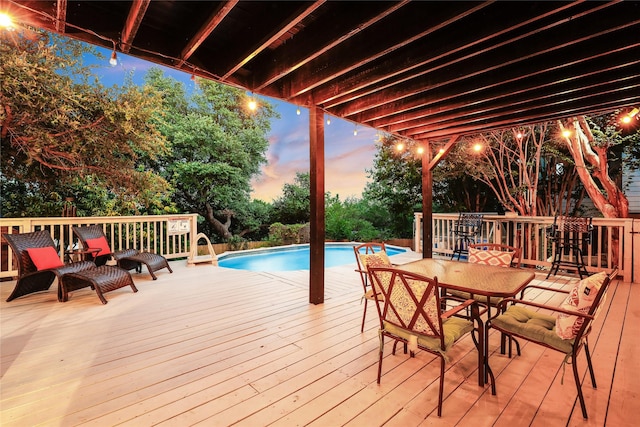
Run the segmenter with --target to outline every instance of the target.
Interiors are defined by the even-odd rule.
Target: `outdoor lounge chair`
[[[58,281],[58,301],[62,302],[67,300],[67,294],[62,281],[63,276],[70,273],[76,273],[97,268],[92,261],[81,261],[63,265],[58,251],[48,231],[42,230],[34,232],[17,234],[2,234],[12,248],[18,268],[18,275],[15,287],[13,291],[6,301],[8,302],[25,295],[48,290],[56,277]]]
[[[156,281],[157,277],[153,272],[166,268],[172,273],[172,269],[164,256],[148,252],[141,252],[136,249],[126,249],[113,252],[108,243],[105,235],[101,227],[97,225],[92,226],[72,227],[73,233],[78,237],[84,249],[95,248],[99,248],[102,250],[96,254],[93,259],[97,266],[103,265],[112,257],[116,261],[118,266],[126,270],[130,270],[134,269],[138,272],[141,272],[141,265],[145,264],[151,277]]]
[[[564,362],[572,366],[576,386],[583,417],[588,418],[577,365],[577,355],[583,348],[592,385],[595,390],[596,382],[587,339],[592,329],[592,324],[598,314],[600,306],[605,299],[605,295],[608,287],[618,274],[618,270],[615,266],[609,275],[603,272],[582,279],[571,291],[534,285],[527,286],[521,295],[524,297],[525,290],[531,288],[568,295],[564,302],[559,306],[546,305],[515,298],[507,298],[502,301],[496,314],[487,321],[485,342],[487,342],[490,328],[495,329],[513,338],[525,340],[565,354]],[[516,340],[517,355],[521,354],[519,345]],[[487,369],[490,373],[489,359],[486,360]],[[556,313],[550,316],[547,310]]]

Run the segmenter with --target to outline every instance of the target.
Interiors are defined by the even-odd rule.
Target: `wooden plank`
[[[490,337],[491,365],[498,380],[498,396],[491,396],[488,386],[478,387],[475,380],[476,360],[472,342],[466,338],[455,346],[445,377],[443,417],[436,417],[438,359],[420,351],[414,359],[401,353],[391,356],[391,345],[386,345],[382,382],[376,385],[378,353],[378,321],[374,307],[370,307],[364,333],[360,334],[362,288],[353,265],[326,269],[325,304],[308,303],[309,271],[256,273],[203,265],[187,267],[186,262],[172,261],[173,274],[161,274],[156,282],[145,273],[132,275],[140,291],[136,294],[123,289],[106,294],[110,304],[102,305],[90,289],[76,291],[67,303],[57,303],[55,289],[0,304],[0,321],[2,325],[0,419],[3,426],[45,425],[232,425],[401,425],[510,425],[552,423],[575,425],[630,425],[634,421],[631,405],[639,390],[634,378],[638,313],[628,308],[638,305],[638,290],[628,284],[619,284],[594,328],[592,342],[599,389],[591,390],[588,378],[584,387],[591,421],[584,423],[577,408],[572,412],[553,410],[554,402],[575,401],[571,374],[566,373],[564,386],[558,385],[562,355],[536,346],[523,345],[523,356],[510,358],[499,354],[499,337],[493,332]],[[542,273],[534,281],[562,288],[576,281],[557,275],[546,282]],[[556,301],[534,290],[526,295],[541,302]],[[13,281],[0,285],[0,295],[6,298],[13,288]]]

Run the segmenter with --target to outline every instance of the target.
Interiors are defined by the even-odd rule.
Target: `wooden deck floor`
[[[133,274],[139,293],[126,288],[106,294],[109,304],[102,305],[93,290],[75,291],[67,303],[57,303],[55,284],[49,292],[32,295],[6,303],[15,282],[0,282],[1,352],[1,426],[150,426],[233,425],[256,426],[344,426],[457,426],[637,426],[635,412],[639,399],[637,347],[640,299],[637,285],[614,283],[590,341],[599,389],[593,390],[587,378],[584,388],[590,418],[587,422],[581,416],[570,367],[563,376],[561,355],[534,345],[524,345],[522,356],[510,359],[497,353],[498,338],[490,339],[491,363],[497,378],[498,396],[492,396],[488,387],[477,387],[474,349],[469,338],[456,346],[446,372],[443,417],[436,417],[438,360],[421,351],[412,359],[403,354],[391,355],[387,345],[381,385],[376,384],[378,339],[376,310],[370,306],[365,332],[361,334],[361,287],[353,265],[326,270],[325,304],[308,304],[308,272],[257,273],[225,269],[203,264],[187,268],[185,261],[172,262],[173,274],[163,270],[153,282],[147,273]],[[551,283],[561,287],[574,279],[557,276]],[[535,281],[543,281],[544,275],[539,273]],[[586,365],[580,356],[582,372]]]

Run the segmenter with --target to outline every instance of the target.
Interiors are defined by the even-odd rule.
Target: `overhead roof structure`
[[[324,147],[323,114],[329,114],[401,137],[431,144],[445,141],[444,154],[463,136],[501,128],[509,128],[576,116],[637,107],[640,103],[640,2],[634,1],[511,1],[464,2],[460,1],[207,1],[137,1],[0,0],[0,11],[8,12],[21,25],[44,29],[259,94],[287,101],[310,109],[311,243],[309,300],[315,304],[324,302]],[[430,150],[423,150],[423,256],[431,257],[431,171],[443,153],[430,160]]]
[[[493,129],[530,124],[584,114],[603,112],[640,105],[640,1],[519,2],[405,1],[146,1],[16,1],[0,0],[0,9],[9,9],[21,24],[37,27],[207,78],[305,107],[316,107],[328,114],[411,139],[432,141]]]

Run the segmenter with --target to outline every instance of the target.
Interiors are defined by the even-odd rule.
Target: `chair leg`
[[[440,356],[440,374],[439,385],[438,408],[438,417],[441,417],[442,411],[443,392],[444,382],[445,366],[445,362],[444,357]]]
[[[377,384],[380,384],[381,378],[382,362],[383,358],[384,344],[384,337],[381,330],[380,332],[379,330],[379,341],[380,339],[379,348],[379,360],[377,378]]]
[[[596,380],[594,372],[590,355],[589,347],[587,342],[586,341],[584,345],[585,357],[586,357],[589,371],[593,388],[596,389],[597,387]]]
[[[588,419],[584,398],[582,391],[581,386],[576,360],[577,358],[575,352],[572,356],[572,365],[574,376],[575,381],[579,400],[583,416],[584,419]]]
[[[364,329],[365,322],[367,309],[367,303],[368,301],[365,297],[364,299],[364,309],[363,313],[361,329],[361,333],[363,333]]]

